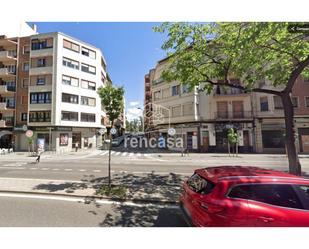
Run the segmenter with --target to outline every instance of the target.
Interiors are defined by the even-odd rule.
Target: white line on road
[[[130,157],[134,155],[134,153],[130,153],[129,155]]]
[[[115,156],[117,156],[121,154],[121,152],[116,152]]]
[[[38,170],[38,168],[30,168],[30,170]]]
[[[93,172],[101,172],[101,170],[93,170]]]
[[[80,172],[85,172],[87,170],[83,169],[79,169]]]
[[[65,169],[65,171],[72,171],[72,169]]]
[[[41,170],[49,170],[49,168],[41,168]]]
[[[141,153],[137,153],[137,157],[141,157]]]
[[[104,152],[99,155],[103,155],[102,156],[107,154],[109,152],[107,151]]]
[[[123,155],[121,156],[125,156],[129,153],[125,152],[121,154]]]
[[[5,197],[25,198],[38,199],[57,200],[61,201],[80,202],[85,202],[87,201],[87,197],[74,197],[52,196],[36,194],[25,194],[5,193],[0,193],[0,196]],[[154,206],[159,207],[167,207],[167,206],[172,209],[179,209],[178,205],[166,205],[162,204],[144,203],[134,203],[130,201],[120,202],[108,200],[94,200],[94,203],[105,204],[110,204],[110,205],[114,204],[131,206],[136,207]]]
[[[15,168],[21,170],[26,168],[24,167],[17,167],[19,168]]]

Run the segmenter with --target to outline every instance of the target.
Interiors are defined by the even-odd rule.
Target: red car
[[[252,227],[273,226],[293,226],[302,227],[309,226],[309,179],[277,171],[253,167],[229,166],[224,166],[220,167],[215,167],[199,169],[184,183],[182,192],[180,196],[180,206],[185,219],[190,225],[199,227],[246,226]]]

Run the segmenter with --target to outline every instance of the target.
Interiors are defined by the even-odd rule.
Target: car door
[[[251,193],[249,198],[248,203],[250,209],[250,213],[248,218],[255,226],[260,227],[270,227],[293,226],[297,226],[295,222],[295,217],[299,216],[302,211],[302,204],[294,189],[292,185],[288,184],[252,184],[250,189]]]

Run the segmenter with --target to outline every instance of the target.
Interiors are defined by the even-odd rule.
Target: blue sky
[[[138,115],[140,111],[136,107],[142,107],[144,96],[144,76],[149,70],[155,66],[157,61],[165,57],[166,53],[161,48],[165,35],[153,32],[151,28],[159,23],[151,23],[133,22],[123,23],[119,22],[115,23],[109,22],[97,23],[81,22],[28,22],[30,25],[34,23],[37,25],[39,33],[59,31],[89,43],[101,49],[107,62],[107,69],[114,84],[120,86],[124,86],[125,90],[126,107],[128,116],[132,118],[134,114]]]

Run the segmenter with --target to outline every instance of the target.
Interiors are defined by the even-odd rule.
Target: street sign
[[[29,138],[33,136],[33,131],[31,130],[27,130],[26,132],[26,136],[29,137]]]
[[[174,136],[176,134],[176,130],[174,128],[170,128],[168,129],[168,133],[170,136]]]
[[[110,131],[112,135],[115,135],[117,132],[118,131],[114,128],[110,128],[112,129]]]
[[[22,128],[22,130],[26,132],[28,129],[27,125],[23,125]]]
[[[106,132],[106,128],[101,128],[99,131],[99,132],[101,135],[105,133]]]

